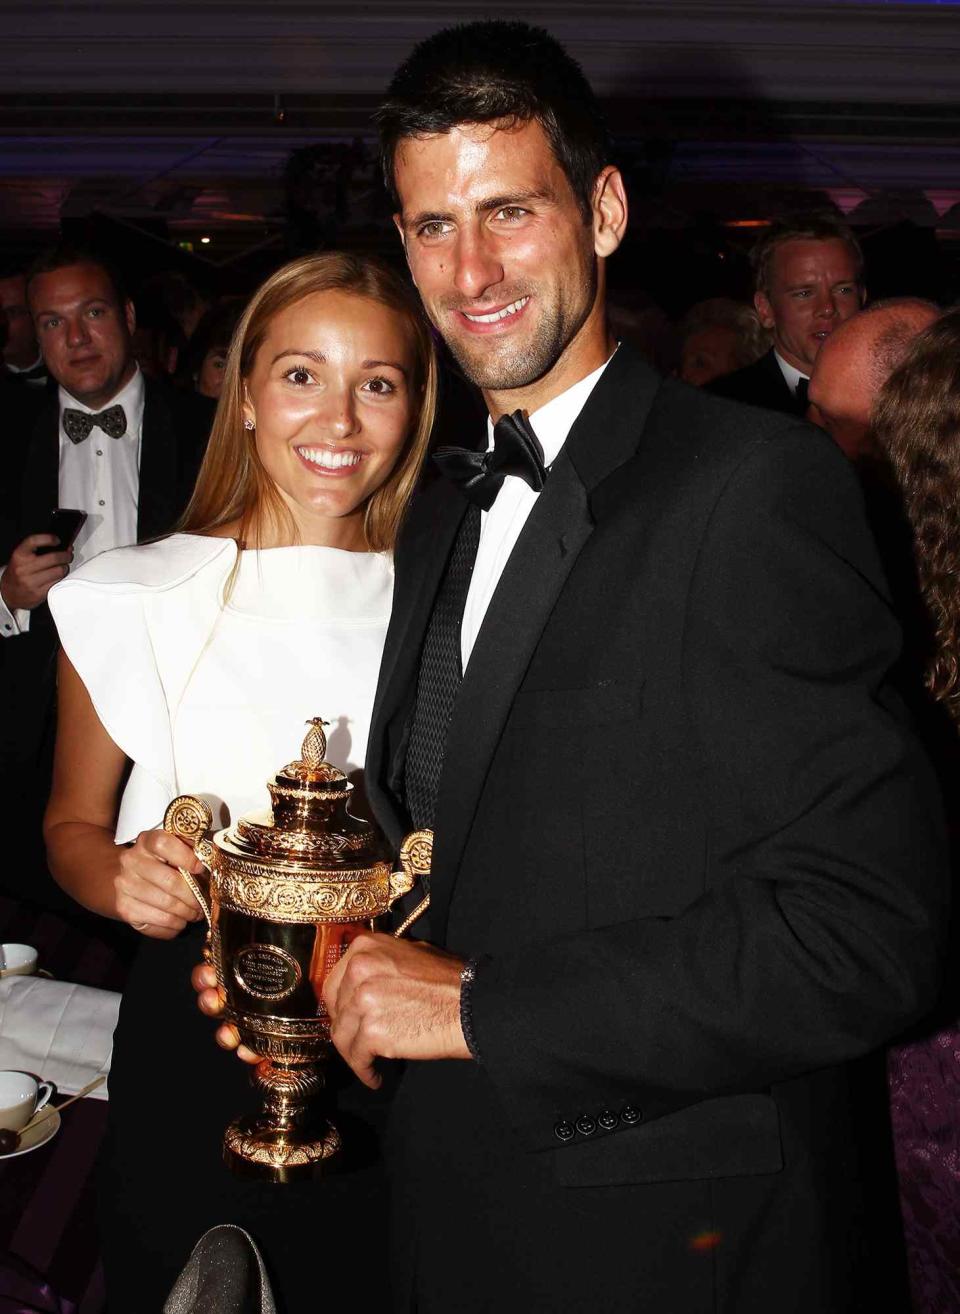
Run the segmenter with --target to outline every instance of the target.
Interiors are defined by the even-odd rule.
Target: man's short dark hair
[[[39,275],[56,272],[61,269],[79,265],[91,265],[100,269],[107,275],[115,294],[118,305],[122,307],[128,299],[122,278],[112,262],[93,249],[71,243],[62,242],[40,253],[26,271],[26,285],[28,298],[30,283]]]
[[[776,219],[757,241],[749,255],[754,275],[755,291],[769,292],[772,262],[775,251],[786,242],[800,240],[812,240],[817,241],[840,240],[848,245],[853,253],[857,264],[857,278],[861,278],[863,267],[863,256],[858,240],[850,227],[841,219],[828,211],[814,211],[787,215]]]
[[[386,186],[397,204],[394,164],[397,145],[404,139],[447,133],[459,124],[504,122],[517,124],[538,121],[570,184],[585,219],[589,218],[594,185],[603,167],[611,162],[610,140],[599,104],[580,66],[547,31],[521,22],[484,21],[444,29],[418,45],[395,73],[376,116],[380,133],[382,162]]]

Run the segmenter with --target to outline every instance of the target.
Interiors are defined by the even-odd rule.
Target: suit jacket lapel
[[[60,457],[59,418],[59,406],[56,399],[51,399],[38,417],[31,436],[29,450],[25,459],[22,489],[23,493],[20,521],[21,536],[41,532],[45,529],[50,514],[59,504],[59,461]]]
[[[177,461],[175,441],[170,414],[161,390],[149,379],[145,379],[145,396],[141,440],[138,505],[137,536],[139,542],[169,531],[176,510],[177,478]]]
[[[769,399],[771,405],[777,404],[786,410],[798,411],[795,398],[778,363],[773,348],[762,357],[758,363],[765,370],[769,391]]]
[[[431,925],[441,937],[457,871],[488,770],[516,694],[558,596],[594,528],[589,496],[599,483],[635,454],[646,419],[661,378],[627,347],[620,346],[575,423],[504,570],[473,649],[450,726],[438,794],[433,871]]]

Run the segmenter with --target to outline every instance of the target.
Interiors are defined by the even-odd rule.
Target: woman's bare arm
[[[43,825],[50,870],[63,889],[90,911],[127,922],[153,938],[171,938],[202,915],[176,868],[182,866],[196,874],[203,869],[187,845],[161,830],[144,831],[133,846],[116,845],[114,835],[120,790],[127,760],[102,726],[86,689],[66,655],[61,652],[58,669],[58,718],[52,790]]]

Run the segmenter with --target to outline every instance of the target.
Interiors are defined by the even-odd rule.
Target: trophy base
[[[256,1118],[240,1118],[229,1125],[224,1137],[223,1154],[224,1163],[240,1176],[279,1183],[293,1182],[324,1175],[341,1148],[341,1138],[336,1128],[330,1122],[321,1122],[307,1131],[282,1131],[265,1125]]]

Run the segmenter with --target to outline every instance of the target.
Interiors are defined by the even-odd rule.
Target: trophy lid
[[[328,723],[316,716],[307,723],[309,730],[303,742],[300,759],[285,765],[267,784],[272,803],[272,811],[247,815],[216,837],[215,844],[225,857],[256,858],[259,864],[277,867],[289,876],[297,871],[312,876],[321,871],[353,870],[382,863],[385,855],[384,840],[371,822],[352,816],[348,806],[353,787],[342,770],[326,760],[327,743],[324,728]]]

